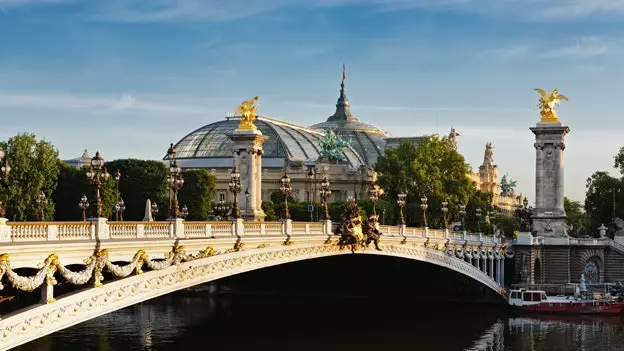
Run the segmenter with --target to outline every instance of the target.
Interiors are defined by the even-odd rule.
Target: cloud
[[[577,59],[593,58],[606,55],[610,51],[608,46],[600,37],[592,36],[578,38],[575,43],[556,47],[552,47],[546,50],[541,47],[530,45],[515,45],[506,47],[490,49],[476,53],[475,56],[480,57],[511,58],[531,56],[540,59],[560,58]]]
[[[0,7],[5,9],[9,7],[25,6],[29,5],[48,4],[59,4],[68,3],[73,0],[0,0]]]
[[[136,97],[127,93],[119,97],[77,95],[57,93],[0,93],[0,107],[15,108],[41,108],[61,110],[83,110],[93,113],[110,113],[130,110],[166,113],[204,114],[220,104],[219,101],[201,101],[197,99],[152,97]]]
[[[545,5],[540,14],[543,19],[558,20],[565,20],[581,18],[601,14],[619,14],[624,13],[624,0],[571,0],[569,1],[553,1],[549,3],[546,1],[541,1]]]
[[[530,52],[531,47],[527,45],[515,45],[517,46],[512,46],[494,49],[491,49],[476,53],[476,56],[483,57],[509,58],[523,56]]]
[[[548,50],[541,54],[540,57],[545,58],[561,57],[584,58],[589,58],[603,55],[607,53],[608,49],[607,45],[598,37],[582,37],[575,44],[556,48]]]

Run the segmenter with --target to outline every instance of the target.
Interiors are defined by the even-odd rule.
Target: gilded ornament
[[[559,106],[560,101],[568,101],[568,99],[565,95],[559,94],[559,90],[555,88],[551,93],[539,88],[534,89],[541,95],[537,107],[540,108],[541,119],[540,123],[555,123],[559,122],[558,114],[555,107]]]
[[[257,102],[260,97],[256,96],[251,99],[243,101],[236,110],[235,115],[241,116],[241,121],[238,127],[239,130],[253,130],[257,129],[253,122],[256,118],[256,114]]]

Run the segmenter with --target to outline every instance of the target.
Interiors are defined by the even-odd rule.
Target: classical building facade
[[[477,172],[471,172],[469,176],[479,191],[493,194],[493,205],[497,207],[504,215],[512,216],[517,209],[523,206],[523,201],[525,197],[523,194],[516,195],[513,186],[509,189],[502,189],[499,179],[499,167],[494,163],[493,154],[493,146],[489,141],[486,145],[483,162],[479,167]]]

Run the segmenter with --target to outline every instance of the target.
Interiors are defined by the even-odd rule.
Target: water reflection
[[[178,350],[188,348],[207,347],[211,349],[246,350],[254,349],[291,350],[439,350],[549,351],[554,350],[624,350],[624,331],[621,317],[523,316],[507,316],[502,312],[483,307],[467,307],[460,305],[440,305],[388,300],[351,300],[310,298],[300,299],[244,297],[209,297],[200,291],[187,290],[156,299],[109,314],[21,346],[18,350],[46,351],[135,350]]]

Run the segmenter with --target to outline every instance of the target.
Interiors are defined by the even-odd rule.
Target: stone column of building
[[[494,269],[494,255],[493,255],[489,257],[489,277],[494,280],[495,280]]]
[[[229,136],[234,143],[233,148],[234,155],[233,160],[233,166],[239,169],[242,189],[239,195],[239,204],[241,211],[242,217],[248,220],[252,218],[255,221],[263,221],[265,216],[261,206],[262,196],[262,191],[261,187],[262,181],[262,165],[261,161],[263,152],[263,144],[269,138],[256,129],[237,129]],[[249,193],[249,201],[245,201],[244,195],[246,189]]]

